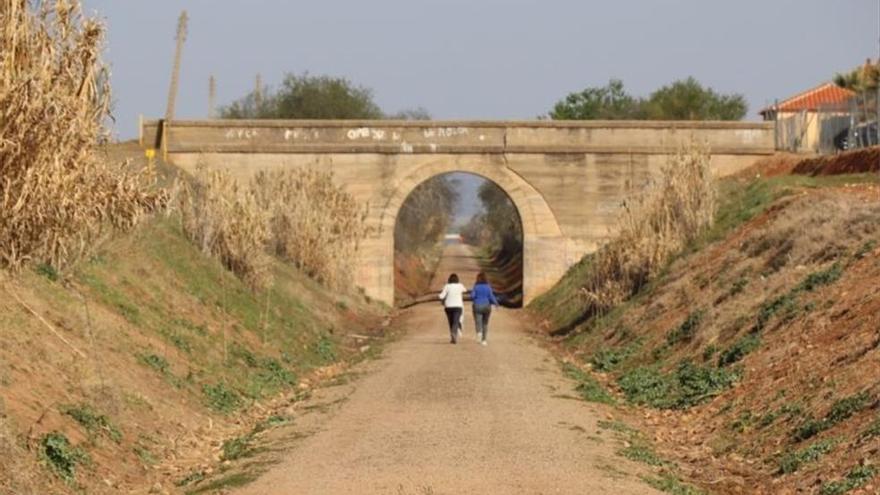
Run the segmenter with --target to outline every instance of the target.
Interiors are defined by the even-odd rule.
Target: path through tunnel
[[[452,172],[434,176],[415,187],[403,203],[396,218],[394,234],[395,301],[398,306],[407,306],[417,302],[430,301],[439,288],[431,285],[435,271],[446,248],[451,244],[464,243],[479,260],[502,304],[509,307],[521,307],[523,296],[523,230],[520,214],[507,193],[495,183],[479,175],[462,172]],[[464,280],[465,285],[471,285],[473,281]]]

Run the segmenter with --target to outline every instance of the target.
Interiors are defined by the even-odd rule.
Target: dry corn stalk
[[[180,181],[180,192],[178,198],[184,234],[206,254],[217,257],[225,267],[234,273],[253,289],[264,289],[271,283],[270,262],[266,247],[269,238],[268,227],[268,215],[258,204],[254,193],[249,187],[244,187],[224,170],[206,171],[200,167],[193,181]]]
[[[110,97],[109,74],[99,58],[104,32],[103,26],[94,19],[83,19],[78,1],[43,1],[33,6],[25,0],[0,0],[0,169],[0,266],[15,270],[30,262],[44,262],[63,270],[92,249],[97,239],[110,227],[125,229],[133,227],[147,213],[163,205],[165,194],[149,187],[153,178],[150,171],[132,172],[123,164],[109,165],[96,156],[95,147],[107,137],[102,123],[108,115]]]
[[[617,223],[618,235],[597,252],[594,265],[582,287],[582,293],[586,296],[587,312],[593,314],[603,313],[635,294],[667,263],[670,257],[681,250],[707,228],[712,225],[717,207],[717,192],[710,168],[710,157],[707,149],[699,144],[691,143],[671,157],[662,170],[659,179],[653,182],[640,194],[625,202]]]
[[[207,171],[200,167],[192,182],[182,182],[179,202],[186,236],[206,253],[218,257],[224,265],[255,289],[265,288],[269,283],[269,253],[295,265],[311,277],[328,286],[340,287],[350,283],[359,243],[367,233],[365,222],[366,211],[346,192],[334,184],[332,174],[310,170],[292,170],[260,173],[246,185],[242,185],[226,172],[221,170]]]
[[[367,234],[365,223],[366,212],[350,194],[334,184],[332,174],[308,169],[270,172],[262,172],[255,177],[252,185],[262,208],[268,213],[270,220],[270,251],[281,258],[294,264],[311,277],[331,287],[339,287],[350,284],[359,243]]]

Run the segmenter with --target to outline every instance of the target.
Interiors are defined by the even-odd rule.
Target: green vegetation
[[[844,479],[830,482],[824,483],[820,491],[820,495],[840,495],[864,486],[877,475],[877,469],[873,466],[865,465],[855,467],[848,473]]]
[[[278,91],[270,91],[267,87],[259,88],[260,94],[253,92],[220,110],[220,117],[234,119],[377,119],[383,117],[382,111],[374,101],[372,91],[364,87],[355,85],[346,78],[323,76],[313,76],[306,73],[302,75],[286,74]]]
[[[616,401],[600,383],[588,373],[567,362],[563,367],[564,372],[578,383],[576,389],[584,400],[591,402],[597,402],[607,404],[615,404]]]
[[[235,460],[249,455],[253,452],[252,448],[253,434],[248,434],[225,441],[222,446],[222,451],[221,460]]]
[[[880,436],[880,417],[878,417],[861,433],[860,438],[865,439],[874,438]]]
[[[684,409],[700,403],[720,393],[733,385],[740,378],[740,372],[736,370],[717,369],[697,365],[689,361],[682,361],[674,372],[664,373],[655,367],[638,367],[623,374],[618,380],[618,384],[630,402],[641,405],[646,405],[657,408]]]
[[[830,452],[839,443],[835,440],[831,439],[826,439],[814,443],[811,445],[795,452],[789,452],[783,455],[779,462],[779,472],[782,474],[789,474],[795,472],[803,465],[809,463],[814,462],[824,455]]]
[[[810,418],[805,421],[794,431],[793,436],[796,441],[802,441],[810,438],[826,430],[847,419],[868,407],[871,403],[873,399],[867,392],[864,391],[859,393],[839,400],[834,403],[825,417],[818,419]]]
[[[222,381],[213,385],[205,384],[203,390],[208,406],[216,411],[226,414],[229,414],[242,406],[243,402],[239,394],[234,390],[230,388]]]
[[[756,333],[750,333],[740,338],[729,347],[720,353],[718,360],[718,366],[721,367],[730,365],[739,361],[747,354],[755,350],[760,346],[761,340],[760,334]]]
[[[36,265],[35,269],[36,273],[48,279],[53,282],[59,281],[60,275],[56,268],[50,264],[44,262]]]
[[[164,357],[154,354],[137,354],[138,360],[145,365],[153,369],[161,374],[165,375],[170,373],[170,365]]]
[[[564,99],[559,101],[549,113],[550,118],[556,120],[608,120],[631,119],[668,120],[740,120],[746,115],[747,103],[741,94],[722,95],[709,88],[703,87],[693,76],[683,80],[676,81],[655,91],[648,98],[636,98],[627,93],[621,80],[611,79],[605,87],[589,87],[579,92],[569,94]]]
[[[122,434],[106,415],[101,414],[96,411],[88,404],[81,403],[82,404],[61,406],[61,412],[77,421],[89,434],[93,438],[99,434],[105,435],[118,444],[122,439]]]
[[[676,476],[668,472],[662,474],[657,478],[645,476],[641,478],[650,486],[660,491],[674,495],[701,495],[705,493],[683,482]]]
[[[605,347],[598,350],[590,357],[590,362],[597,371],[607,372],[615,369],[628,358],[636,353],[640,346],[640,342],[635,341],[625,346],[611,347]]]
[[[704,318],[706,313],[702,308],[691,313],[687,317],[679,326],[668,333],[666,339],[667,344],[671,346],[675,345],[681,342],[688,342],[692,341]]]
[[[83,464],[87,464],[91,462],[89,455],[85,451],[79,447],[74,447],[67,438],[66,436],[58,432],[53,432],[43,436],[41,442],[42,454],[50,466],[60,477],[69,482],[73,481],[75,477],[77,466]]]

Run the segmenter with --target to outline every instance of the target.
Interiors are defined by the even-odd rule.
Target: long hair
[[[448,283],[459,283],[459,278],[457,274],[453,273],[449,276],[447,284]]]
[[[476,283],[479,284],[488,284],[487,278],[484,272],[483,273],[482,271],[477,274],[476,279]]]

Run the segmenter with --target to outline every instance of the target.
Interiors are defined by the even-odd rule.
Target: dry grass
[[[270,251],[279,257],[294,264],[311,277],[330,287],[340,287],[351,283],[355,257],[360,242],[367,234],[365,220],[367,211],[357,203],[353,197],[334,183],[332,174],[311,170],[298,171],[290,170],[258,174],[252,184],[260,206],[270,219]]]
[[[309,276],[330,287],[340,287],[351,282],[355,257],[360,241],[367,233],[365,222],[366,211],[346,192],[334,184],[331,174],[311,170],[297,171],[262,172],[246,185],[241,184],[224,171],[210,171],[200,170],[192,182],[181,181],[180,205],[185,234],[206,253],[218,257],[224,265],[255,289],[265,288],[271,283],[269,272],[270,253],[297,266]]]
[[[39,476],[35,465],[31,460],[31,456],[20,446],[12,434],[10,428],[0,409],[0,474],[0,493],[11,493],[25,495],[45,493],[45,488],[38,483]]]
[[[0,47],[0,212],[0,266],[16,270],[31,262],[47,263],[60,270],[68,267],[90,251],[107,228],[128,229],[138,223],[144,215],[163,204],[164,193],[151,190],[152,171],[135,172],[126,169],[125,164],[110,165],[97,158],[94,147],[106,137],[103,123],[108,114],[110,98],[109,76],[99,57],[105,29],[97,20],[83,18],[77,1],[45,1],[34,6],[25,0],[0,0]]]
[[[185,235],[206,254],[217,257],[225,267],[234,273],[252,288],[259,289],[267,287],[271,281],[269,266],[270,260],[265,248],[269,238],[268,223],[269,219],[264,209],[260,208],[252,188],[243,187],[226,172],[221,170],[209,171],[200,168],[193,180],[179,182],[180,191],[178,203]]]
[[[710,161],[708,151],[698,145],[692,144],[671,157],[658,180],[648,186],[644,192],[626,202],[618,219],[618,235],[598,251],[594,267],[582,287],[591,314],[603,313],[635,294],[666,264],[671,256],[680,251],[706,228],[712,225],[717,205],[717,192],[709,167]]]

